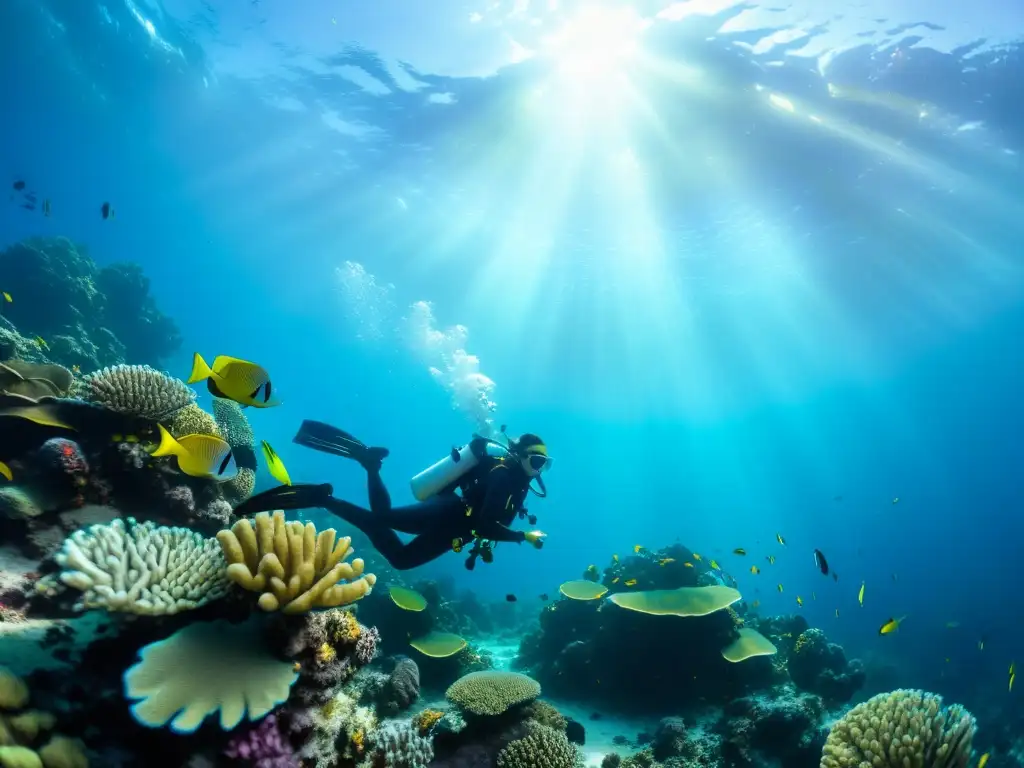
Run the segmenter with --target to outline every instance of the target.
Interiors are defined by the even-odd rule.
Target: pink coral
[[[286,738],[282,733],[275,715],[271,713],[250,730],[234,738],[228,745],[224,752],[225,756],[235,759],[253,768],[300,768],[300,761]]]
[[[358,665],[363,666],[370,663],[376,656],[380,637],[379,630],[375,627],[368,628],[363,627],[357,640],[354,651],[355,659]]]

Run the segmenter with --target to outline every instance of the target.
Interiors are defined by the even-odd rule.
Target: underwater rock
[[[379,709],[383,714],[393,716],[411,707],[419,697],[420,691],[420,678],[419,669],[415,661],[405,656],[399,656],[392,660],[393,666],[377,697]]]
[[[722,753],[729,766],[759,766],[776,762],[789,768],[814,768],[818,765],[827,732],[823,724],[824,708],[821,699],[814,695],[799,693],[791,684],[778,687],[767,693],[741,698],[728,703],[715,730],[723,738]]]
[[[811,628],[800,634],[789,656],[788,667],[791,678],[798,688],[817,694],[830,704],[840,704],[849,701],[866,682],[866,674],[862,661],[855,659],[848,662],[841,645],[829,642],[823,630]]]

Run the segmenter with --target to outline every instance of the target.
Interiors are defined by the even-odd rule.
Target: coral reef
[[[328,529],[318,534],[313,523],[286,522],[283,511],[272,514],[261,512],[255,516],[255,529],[248,519],[239,520],[231,529],[219,531],[217,538],[228,562],[227,577],[246,590],[261,593],[257,603],[263,611],[282,611],[287,614],[303,613],[314,608],[334,607],[355,602],[371,591],[377,578],[372,574],[363,574],[363,561],[358,558],[350,563],[343,562],[352,552],[349,537],[336,538],[336,530]]]
[[[446,698],[461,709],[466,714],[477,716],[491,716],[503,714],[511,708],[534,700],[541,695],[541,687],[536,681],[525,675],[513,672],[493,671],[481,671],[465,675],[450,686],[446,692]]]
[[[147,366],[133,365],[116,365],[98,371],[85,377],[79,385],[79,394],[83,399],[103,406],[117,412],[138,416],[157,421],[169,418],[182,409],[194,403],[195,392],[179,380]]]
[[[419,697],[420,689],[420,677],[418,665],[410,658],[402,656],[391,659],[392,667],[377,694],[377,702],[379,710],[382,714],[393,716],[411,707]]]
[[[513,740],[498,753],[496,761],[497,768],[532,768],[536,766],[545,766],[545,768],[572,768],[576,763],[576,751],[564,735],[549,727],[535,722],[528,722],[523,737]]]
[[[433,748],[430,740],[420,735],[410,722],[388,722],[379,727],[373,737],[373,759],[375,763],[390,768],[426,768],[433,758]]]
[[[240,734],[229,742],[223,753],[226,757],[235,759],[238,763],[256,768],[301,768],[301,764],[297,755],[279,725],[278,719],[273,713],[259,721],[255,727],[248,731]]]
[[[133,359],[146,363],[158,363],[180,348],[181,339],[175,324],[158,310],[149,291],[149,285],[137,265],[120,264],[99,269],[83,247],[63,238],[34,238],[12,245],[0,253],[0,271],[5,277],[5,289],[15,300],[4,308],[5,319],[29,339],[40,337],[46,341],[46,353],[51,360],[67,367],[77,366],[87,371]],[[9,327],[6,333],[0,332],[0,358],[15,357],[26,359],[27,345],[18,343],[18,333]]]
[[[917,690],[899,690],[875,696],[852,709],[834,725],[825,743],[820,768],[858,768],[866,764],[880,768],[895,768],[908,765],[926,768],[966,768],[971,758],[972,744],[976,724],[972,715],[957,704],[945,708],[940,696]]]
[[[83,742],[51,733],[56,723],[54,714],[25,708],[29,701],[29,690],[25,682],[0,666],[0,764],[6,768],[87,768],[88,762]]]
[[[842,647],[834,643],[830,643],[822,629],[811,628],[801,633],[797,639],[788,660],[789,674],[798,688],[817,694],[831,704],[846,703],[864,685],[866,674],[862,663],[855,659],[848,662]]]

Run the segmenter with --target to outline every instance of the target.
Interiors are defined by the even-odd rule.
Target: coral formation
[[[573,768],[576,763],[576,751],[565,735],[547,726],[530,721],[526,728],[526,735],[511,742],[498,753],[496,764],[497,768],[533,768],[538,765],[547,768]]]
[[[223,754],[253,768],[300,768],[301,764],[297,755],[286,737],[282,732],[276,715],[271,713],[258,722],[255,727],[230,740]]]
[[[464,713],[480,716],[492,716],[501,714],[513,707],[532,701],[541,695],[541,685],[525,674],[492,670],[471,673],[460,678],[447,689],[446,698],[453,704],[457,705]]]
[[[257,604],[265,611],[282,611],[287,614],[303,613],[314,608],[334,607],[356,602],[371,590],[376,580],[373,574],[363,574],[363,562],[360,558],[348,563],[343,561],[352,553],[348,536],[337,540],[335,529],[328,529],[318,534],[313,523],[286,522],[282,511],[272,514],[260,512],[255,517],[255,530],[248,519],[239,520],[231,529],[219,531],[217,537],[228,563],[227,576],[245,590],[261,593]]]
[[[222,436],[219,426],[213,416],[192,401],[176,411],[167,427],[169,432],[176,438],[191,434],[208,434],[218,436]]]
[[[0,332],[0,359],[11,357],[44,362],[41,345],[21,343],[20,339],[42,337],[46,343],[45,351],[51,360],[70,368],[76,365],[87,371],[123,362],[127,358],[154,365],[179,349],[181,339],[175,324],[158,310],[150,293],[148,282],[137,265],[117,264],[99,269],[83,247],[63,238],[33,238],[13,245],[0,252],[0,274],[4,274],[4,290],[14,297],[14,301],[4,307],[6,332]]]
[[[220,398],[213,398],[213,410],[215,419],[220,431],[231,447],[238,470],[237,475],[225,483],[222,490],[233,506],[248,498],[255,488],[257,463],[255,448],[255,436],[246,416],[239,405],[233,401]]]
[[[24,396],[36,400],[46,397],[65,397],[70,391],[73,384],[73,374],[68,369],[56,364],[39,364],[11,358],[0,365],[0,392]]]
[[[420,735],[410,722],[387,722],[377,729],[373,737],[375,758],[388,768],[426,768],[433,758],[433,748],[430,740]]]
[[[402,656],[393,659],[393,666],[384,683],[380,689],[377,697],[379,709],[385,714],[394,715],[411,707],[419,697],[420,689],[420,679],[419,668],[415,661],[407,657]]]
[[[4,667],[0,667],[0,766],[7,768],[88,768],[88,760],[82,742],[59,735],[50,735],[56,723],[56,718],[48,712],[24,709],[29,702],[29,690],[24,682]]]
[[[87,401],[99,404],[114,411],[159,421],[171,417],[178,411],[194,403],[195,393],[181,381],[148,366],[140,365],[115,365],[98,371],[83,378],[79,388],[81,397]]]
[[[82,592],[78,607],[151,615],[171,614],[196,608],[227,593],[228,582],[224,576],[225,562],[215,540],[207,539],[187,529],[159,527],[151,523],[139,523],[130,518],[126,520],[117,519],[106,525],[95,525],[77,532],[67,539],[55,559],[63,569],[59,578],[64,584]]]
[[[815,693],[831,703],[843,703],[850,700],[865,682],[866,674],[862,663],[855,659],[848,662],[842,647],[829,641],[822,630],[813,628],[802,632],[797,639],[788,660],[789,674],[798,688]]]
[[[944,707],[940,696],[921,690],[899,690],[877,695],[852,709],[834,725],[825,743],[821,760],[821,768],[857,768],[868,765],[878,768],[899,768],[910,765],[925,768],[966,768],[971,758],[972,744],[976,724],[972,715],[959,705]]]
[[[208,715],[220,712],[219,722],[222,729],[233,730],[247,714],[250,720],[258,719],[288,699],[289,691],[299,677],[292,663],[277,659],[261,641],[260,627],[257,621],[234,624],[224,621],[192,623],[165,639],[146,646],[139,651],[140,661],[126,672],[124,680],[125,697],[139,702],[132,705],[132,713],[142,725],[157,728],[169,723],[172,730],[186,733],[195,731]]]

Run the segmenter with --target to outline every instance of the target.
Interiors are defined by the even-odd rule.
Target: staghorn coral
[[[70,536],[55,559],[63,569],[59,578],[64,584],[84,592],[77,607],[151,615],[171,614],[195,608],[226,595],[228,584],[223,574],[224,562],[216,542],[186,529],[159,527],[152,523],[137,523],[132,517],[125,520],[117,519],[106,525],[93,525]]]
[[[389,722],[382,725],[373,735],[374,756],[389,768],[426,768],[434,757],[432,742],[420,735],[410,722]]]
[[[169,432],[176,438],[191,434],[207,434],[221,437],[222,433],[214,417],[193,402],[185,405],[175,412],[167,427]]]
[[[247,714],[250,721],[260,718],[288,699],[289,691],[298,678],[293,663],[279,660],[263,642],[259,621],[251,619],[238,625],[223,621],[190,624],[164,640],[149,644],[139,651],[140,661],[127,671],[124,678],[125,697],[139,701],[132,706],[132,712],[138,722],[148,727],[159,728],[169,723],[172,730],[182,733],[194,732],[209,715],[220,712],[219,723],[223,730],[234,730]]]
[[[51,713],[24,709],[29,702],[29,692],[26,683],[5,668],[0,666],[0,766],[7,768],[89,768],[82,742],[57,735],[47,736],[56,725],[56,719]]]
[[[532,701],[540,696],[541,690],[539,683],[527,676],[520,673],[492,670],[471,673],[460,678],[447,689],[446,698],[466,713],[481,716],[493,716],[502,714],[513,707]]]
[[[576,765],[577,753],[564,734],[538,723],[531,722],[526,725],[526,735],[511,742],[498,753],[496,764],[497,768],[533,768],[538,765],[547,768],[572,768]]]
[[[852,709],[834,725],[825,743],[820,764],[821,768],[893,768],[966,768],[970,760],[972,743],[976,725],[973,716],[959,705],[944,707],[940,696],[922,691],[901,689],[888,693],[879,694]]]
[[[351,554],[350,538],[346,537],[336,540],[336,530],[328,529],[317,534],[313,523],[286,522],[283,512],[278,511],[271,515],[263,511],[255,516],[255,530],[248,519],[239,520],[232,528],[221,531],[216,535],[228,563],[227,577],[248,591],[261,593],[257,604],[265,611],[281,611],[286,614],[304,613],[315,608],[337,607],[355,602],[370,592],[376,580],[373,574],[363,574],[363,560],[357,559],[350,564],[343,561]]]
[[[98,371],[83,378],[80,388],[80,396],[87,401],[99,404],[118,412],[156,420],[162,420],[170,417],[186,406],[194,403],[195,393],[181,381],[148,366],[130,365],[116,365]]]

